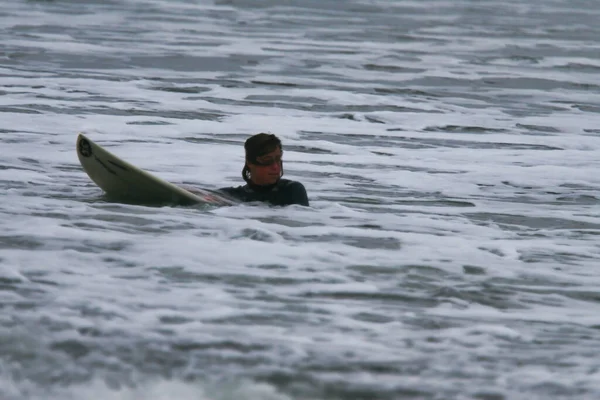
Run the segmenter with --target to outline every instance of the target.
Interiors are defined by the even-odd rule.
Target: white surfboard
[[[223,206],[237,204],[235,200],[228,198],[223,195],[204,189],[193,189],[193,192],[166,181],[123,160],[111,153],[82,134],[78,134],[76,147],[79,160],[85,171],[91,179],[95,183],[108,195],[118,200],[137,202],[144,204],[166,204],[183,205],[206,204]]]

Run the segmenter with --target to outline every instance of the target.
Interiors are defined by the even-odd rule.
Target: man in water
[[[309,206],[306,190],[300,182],[283,179],[282,145],[280,139],[273,134],[259,133],[247,139],[244,146],[245,150],[245,164],[242,172],[242,176],[246,183],[244,186],[221,188],[220,191],[243,202],[261,201],[280,206],[295,204]]]

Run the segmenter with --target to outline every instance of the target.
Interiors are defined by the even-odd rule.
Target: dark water
[[[7,1],[0,13],[0,399],[479,399],[592,399],[600,397],[600,295],[596,268],[600,260],[600,163],[599,16],[596,1],[299,1],[55,1]],[[154,207],[109,202],[83,172],[75,155],[75,138],[80,131],[130,162],[173,182],[212,188],[240,184],[244,138],[261,130],[276,133],[284,143],[286,177],[301,181],[308,189],[312,207],[272,208],[255,204],[213,209]]]

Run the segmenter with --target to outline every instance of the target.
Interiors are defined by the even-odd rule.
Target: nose
[[[272,163],[269,167],[270,170],[274,172],[279,172],[281,169],[281,163],[279,162],[274,162],[276,163]]]

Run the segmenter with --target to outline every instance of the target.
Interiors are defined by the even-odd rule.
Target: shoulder
[[[309,205],[307,193],[305,188],[303,184],[299,182],[285,179],[280,179],[279,185],[280,191],[285,192],[287,197],[290,204],[298,204],[307,206]]]
[[[238,191],[240,188],[240,186],[236,187],[223,187],[218,189],[219,191],[228,193]]]
[[[248,191],[246,187],[247,185],[245,186],[229,187],[225,187],[218,189],[218,191],[224,193],[232,195],[239,195],[247,192]]]

